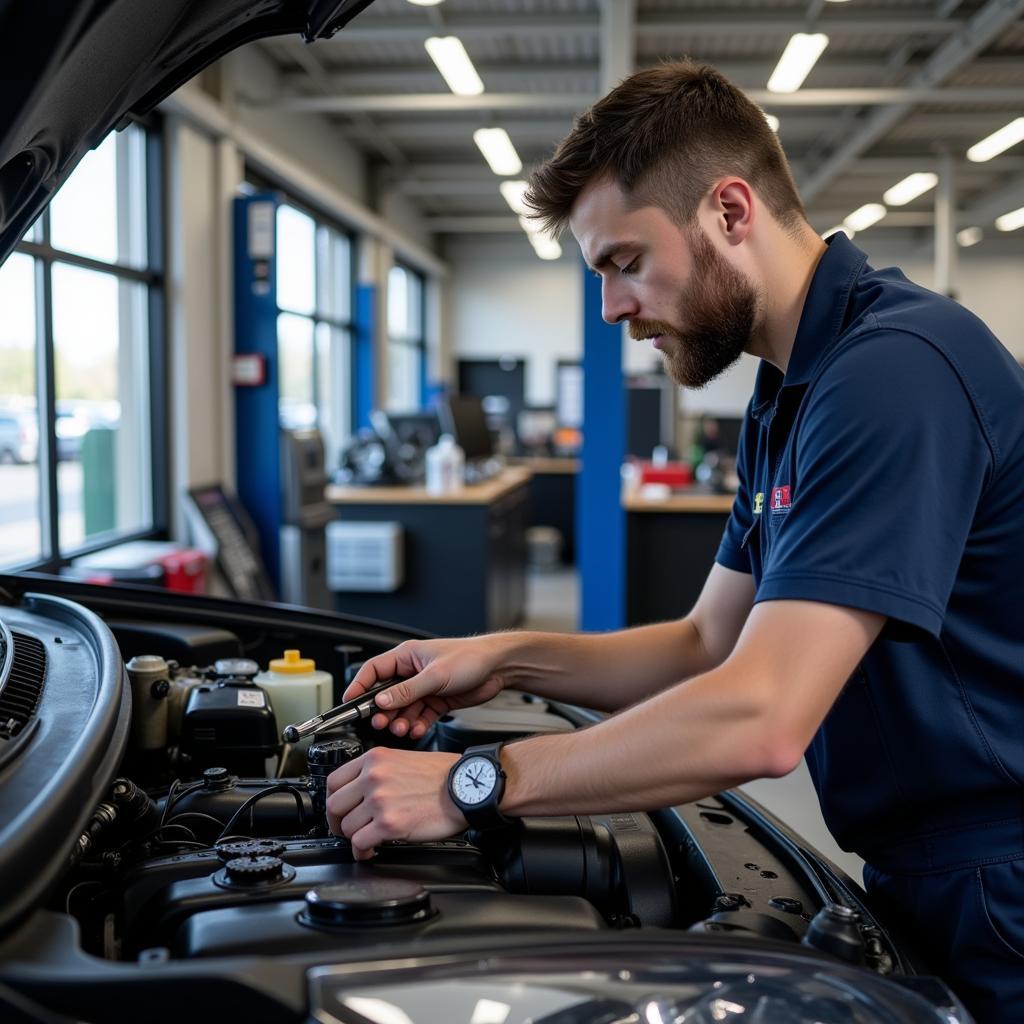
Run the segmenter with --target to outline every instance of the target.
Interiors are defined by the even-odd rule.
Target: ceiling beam
[[[522,231],[517,219],[512,213],[505,215],[438,215],[423,218],[424,227],[430,232],[448,234],[471,233],[492,233]],[[875,226],[881,228],[930,227],[934,222],[933,211],[916,212],[893,212]],[[841,222],[851,210],[810,211],[809,219],[819,230],[825,230]],[[958,219],[960,223],[966,223],[961,215]]]
[[[434,162],[422,161],[410,163],[401,173],[393,171],[386,172],[388,185],[408,194],[458,194],[460,190],[471,191],[496,191],[499,180],[480,158],[460,162]],[[885,157],[863,157],[851,164],[847,175],[869,178],[905,175],[912,172],[938,169],[940,158],[935,152],[926,151],[917,156]],[[962,159],[954,162],[958,173],[974,172],[978,175],[991,174],[996,170],[996,166],[975,163]],[[998,161],[998,171],[1002,173],[1013,172],[1024,173],[1024,157],[1001,156]],[[870,181],[865,183],[865,188],[876,188],[876,183]]]
[[[376,130],[386,132],[405,143],[428,143],[447,144],[454,141],[464,143],[468,149],[473,148],[472,132],[481,122],[479,117],[469,120],[430,120],[426,119],[406,120],[384,120],[377,122]],[[569,131],[572,123],[571,116],[561,118],[517,120],[503,117],[501,124],[513,137],[517,145],[531,143],[546,147],[551,146]],[[345,129],[346,136],[361,140],[366,137],[366,129],[356,126]]]
[[[410,92],[439,88],[442,81],[437,71],[424,58],[424,62],[360,67],[346,64],[339,70],[326,70],[331,94],[349,94],[353,92]],[[581,91],[597,92],[599,84],[599,66],[596,60],[566,62],[473,62],[485,83],[496,92],[520,91],[513,86],[518,82],[546,79],[577,82]],[[890,68],[890,57],[881,55],[877,57],[829,57],[820,64],[818,70],[834,74],[850,75],[854,79],[877,75]],[[709,60],[727,78],[766,81],[778,60],[762,57]],[[971,70],[990,71],[1020,71],[1020,56],[993,55],[972,61]],[[280,81],[285,91],[294,91],[308,80],[305,70],[287,70],[282,72]],[[656,66],[655,61],[637,61],[638,68]],[[905,65],[912,69],[923,64],[916,58]]]
[[[970,223],[989,228],[998,216],[1024,206],[1024,176],[1019,176],[1008,181],[994,190],[987,191],[985,196],[970,207],[967,213]]]
[[[486,93],[476,96],[464,96],[438,92],[434,93],[309,96],[289,96],[252,104],[256,107],[307,113],[369,113],[536,110],[579,111],[599,98],[592,92]],[[937,89],[927,85],[913,87],[817,89],[802,89],[792,93],[774,93],[763,89],[745,90],[747,97],[768,109],[835,106],[885,106],[902,112],[895,116],[889,110],[878,112],[893,120],[886,130],[914,104],[940,105],[954,103],[969,103],[1018,105],[1024,103],[1024,87],[989,87]]]
[[[988,0],[955,35],[944,42],[926,62],[924,66],[912,75],[908,85],[914,91],[932,88],[940,84],[961,68],[1016,20],[1024,10],[1024,0]],[[871,113],[864,124],[844,143],[806,180],[800,183],[800,190],[805,202],[810,202],[854,159],[878,141],[914,108],[915,100],[899,101]],[[942,90],[936,90],[936,95],[942,95]]]
[[[506,215],[484,216],[476,215],[423,217],[423,222],[426,230],[435,233],[444,233],[453,234],[464,233],[522,232],[516,216],[510,213]]]
[[[688,12],[661,12],[637,18],[635,29],[638,38],[683,37],[690,39],[725,35],[732,38],[740,27],[745,34],[783,38],[807,28],[806,16],[785,10],[763,12],[737,21],[735,16],[695,16]],[[599,19],[586,15],[560,15],[519,17],[452,14],[445,19],[445,31],[469,43],[477,39],[491,41],[498,37],[551,38],[557,35],[595,37],[599,31]],[[952,19],[938,20],[920,14],[920,7],[902,12],[831,12],[816,19],[816,27],[834,38],[849,36],[905,35],[931,38],[951,35],[964,25],[964,21]],[[419,16],[361,16],[325,45],[343,47],[370,42],[422,41],[438,30]]]

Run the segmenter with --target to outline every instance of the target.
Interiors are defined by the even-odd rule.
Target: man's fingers
[[[328,794],[332,794],[356,779],[362,770],[362,763],[361,758],[356,758],[340,766],[328,775],[326,785]]]
[[[360,696],[376,684],[396,677],[413,675],[418,669],[414,659],[414,655],[407,642],[393,649],[364,662],[354,678],[344,692],[343,700],[347,701]]]
[[[424,706],[424,701],[416,701],[407,708],[402,709],[391,722],[391,732],[398,736],[403,736],[410,732],[411,728],[420,719]]]
[[[372,812],[368,808],[367,802],[362,801],[347,814],[342,817],[339,822],[339,830],[341,834],[351,839],[353,836],[373,820]]]
[[[375,821],[371,820],[350,837],[354,859],[362,861],[370,859],[374,856],[376,847],[381,840]]]
[[[429,669],[425,670],[392,686],[376,695],[375,701],[378,706],[385,709],[404,709],[436,692],[439,686],[437,681]]]
[[[362,663],[363,664],[343,694],[343,701],[348,701],[359,697],[378,682],[382,680],[394,677],[397,673],[397,648]]]
[[[350,795],[346,798],[345,794],[341,794],[341,799],[338,794],[333,794],[326,800],[326,815],[330,831],[335,835],[342,836],[342,821],[353,812],[356,807],[361,806],[363,802],[360,794]]]

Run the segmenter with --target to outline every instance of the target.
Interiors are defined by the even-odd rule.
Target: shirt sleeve
[[[803,599],[854,607],[886,615],[897,626],[907,625],[938,635],[981,494],[991,477],[993,460],[986,436],[961,377],[938,348],[914,334],[890,330],[876,332],[839,354],[808,393],[795,438],[795,469],[788,513],[780,515],[768,509],[772,538],[756,600]],[[772,487],[791,483],[776,477]]]
[[[739,480],[738,490],[716,556],[715,561],[727,568],[750,574],[752,570],[749,555],[743,550],[742,543],[753,522],[751,494],[749,484],[755,445],[751,435],[757,424],[752,421],[748,405],[741,431],[737,454],[737,473]]]

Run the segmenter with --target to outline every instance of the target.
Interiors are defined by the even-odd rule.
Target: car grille
[[[46,653],[43,645],[36,637],[12,630],[13,654],[10,672],[0,691],[0,740],[9,740],[18,734],[32,718],[35,713],[43,687],[46,673]],[[0,652],[1,663],[5,652]]]

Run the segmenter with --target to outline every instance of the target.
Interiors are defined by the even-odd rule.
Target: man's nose
[[[607,280],[602,283],[602,316],[605,322],[612,324],[618,323],[624,320],[637,317],[638,311],[638,305],[627,289]]]

